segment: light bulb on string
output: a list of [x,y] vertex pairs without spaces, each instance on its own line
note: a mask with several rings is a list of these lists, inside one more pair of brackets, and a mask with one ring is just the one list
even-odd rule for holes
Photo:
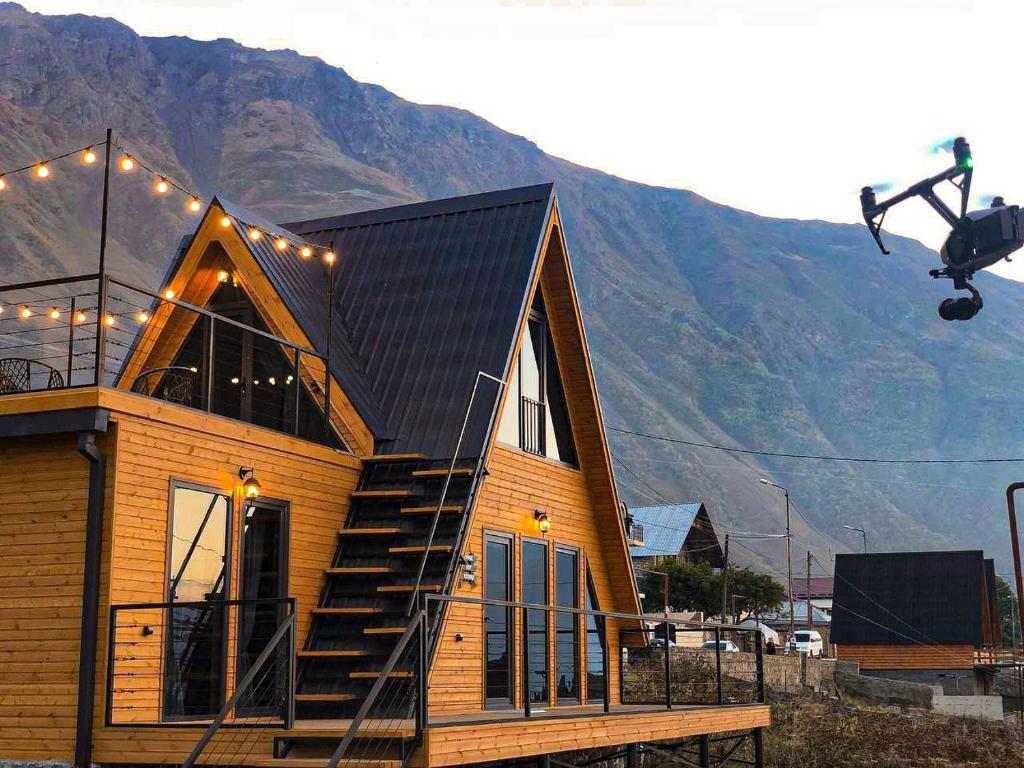
[[328,264],[334,264],[336,257],[334,252],[329,250],[324,255],[324,261]]
[[288,242],[285,238],[279,237],[275,242],[275,246],[277,250],[282,251],[286,250],[288,246]]
[[175,291],[171,289],[164,290],[164,297],[169,300],[174,299],[175,295]]
[[58,307],[53,307],[48,311],[48,316],[53,320],[57,320],[61,317],[61,313]]
[[40,163],[34,167],[33,174],[39,179],[44,179],[48,178],[50,174],[50,170],[49,166],[45,163]]
[[1,176],[0,177],[0,192],[4,191],[8,188],[8,184],[5,178]]
[[82,151],[81,156],[81,162],[86,165],[90,165],[95,163],[97,159],[96,155],[91,146]]
[[254,241],[258,241],[262,236],[262,231],[255,227],[251,227],[248,232],[249,238]]
[[191,197],[186,204],[187,210],[193,213],[198,213],[201,209],[201,203],[196,197]]
[[75,315],[75,321],[78,323],[83,323],[87,320],[85,312],[79,311]]
[[118,162],[119,169],[123,172],[130,172],[134,170],[135,166],[135,161],[128,153],[121,156]]
[[137,321],[141,324],[145,324],[149,319],[149,313],[143,309],[142,311],[138,312],[136,317]]
[[158,194],[162,195],[167,193],[170,189],[170,185],[166,179],[162,177],[158,177],[158,178],[154,184],[154,191]]
[[19,317],[22,319],[27,319],[32,316],[32,310],[26,305],[22,305],[19,310]]
[[224,284],[228,283],[231,278],[231,274],[226,270],[219,270],[217,273],[217,278],[218,282]]
[[307,245],[302,247],[300,251],[301,257],[308,258],[312,256],[313,251],[311,247]]
[[113,315],[107,314],[104,319],[105,325],[109,327],[114,325],[115,319]]
[[222,227],[226,228],[231,226],[231,217],[225,215],[220,218],[220,223]]

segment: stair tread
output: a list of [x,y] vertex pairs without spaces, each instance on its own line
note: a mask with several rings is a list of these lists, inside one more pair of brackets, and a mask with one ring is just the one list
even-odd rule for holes
[[412,495],[412,491],[408,489],[383,489],[379,490],[365,490],[355,491],[350,494],[351,498],[398,498],[407,497]]
[[[349,677],[355,679],[377,679],[380,675],[380,671],[354,671],[349,674]],[[387,676],[390,678],[412,678],[412,673],[408,671],[393,671]]]
[[370,656],[369,652],[362,649],[343,649],[317,650],[307,650],[297,651],[296,656],[302,658],[342,658]]
[[[435,505],[431,506],[404,507],[400,509],[400,514],[434,514],[439,508]],[[460,513],[464,510],[464,506],[460,505],[446,505],[441,507],[441,514],[452,513]]]
[[325,573],[332,575],[340,575],[377,574],[383,574],[392,573],[392,568],[385,566],[366,567],[334,567],[326,569]]
[[[411,473],[413,477],[444,477],[448,475],[449,469],[428,469],[426,470],[416,470]],[[471,468],[456,468],[450,473],[454,476],[470,476],[475,471]]]
[[[245,765],[251,768],[278,768],[282,767],[301,768],[327,768],[329,757],[315,758],[296,758],[292,757],[274,758],[247,758]],[[347,768],[401,768],[402,760],[347,758],[341,762]]]
[[421,461],[426,460],[427,456],[417,453],[404,453],[400,454],[376,454],[363,458],[364,463],[398,462],[401,461]]
[[388,627],[369,627],[363,629],[363,634],[371,635],[380,634],[401,634],[405,632],[407,628],[406,626],[392,626]]
[[316,607],[310,610],[315,615],[366,615],[383,613],[383,609],[376,607]]
[[395,535],[401,533],[401,528],[397,527],[380,527],[378,528],[345,528],[338,531],[338,536],[376,536]]
[[357,698],[354,694],[336,693],[300,693],[295,695],[296,702],[346,702],[355,700]]
[[[391,554],[413,554],[426,552],[428,548],[425,546],[397,546],[393,547],[389,547],[388,552]],[[445,553],[453,551],[451,545],[431,545],[428,550],[432,553]]]
[[[415,589],[415,585],[382,585],[377,587],[377,591],[385,593],[394,592],[411,592]],[[420,584],[420,591],[429,592],[435,592],[440,591],[442,585],[436,584]]]

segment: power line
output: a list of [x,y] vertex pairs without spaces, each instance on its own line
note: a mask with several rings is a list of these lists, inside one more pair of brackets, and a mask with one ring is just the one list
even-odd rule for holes
[[890,459],[867,457],[857,457],[830,455],[793,453],[731,447],[696,441],[691,441],[673,437],[639,432],[607,425],[606,430],[647,439],[733,453],[780,458],[840,462],[879,464],[918,465],[982,464],[999,463],[1024,463],[1024,458],[1011,457],[1003,458],[990,457],[971,459]]

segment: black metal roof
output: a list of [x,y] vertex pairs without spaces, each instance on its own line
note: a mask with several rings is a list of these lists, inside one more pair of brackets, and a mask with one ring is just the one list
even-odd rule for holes
[[[439,458],[452,455],[478,371],[505,378],[554,197],[553,185],[546,184],[274,226],[223,200],[216,201],[237,220],[273,231],[286,229],[316,244],[329,245],[337,253],[331,359],[334,375],[377,439],[379,453],[419,452]],[[327,350],[327,305],[323,263],[277,252],[269,238],[248,242],[252,253],[318,352]],[[475,404],[461,455],[477,455],[481,449],[497,387],[485,381]]]
[[838,645],[876,644],[881,645],[981,645],[983,641],[983,601],[988,600],[984,559],[982,551],[948,551],[944,552],[907,552],[836,555],[831,640]]

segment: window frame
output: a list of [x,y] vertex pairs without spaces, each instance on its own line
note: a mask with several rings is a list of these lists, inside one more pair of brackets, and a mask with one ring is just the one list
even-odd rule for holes
[[[552,583],[551,572],[554,560],[552,556],[552,542],[545,539],[520,535],[519,547],[520,551],[519,600],[523,603],[527,602],[523,594],[523,577],[527,570],[523,566],[526,544],[537,545],[544,547],[544,583],[545,600],[544,605],[552,606]],[[539,704],[550,705],[552,701],[552,653],[553,649],[551,611],[543,611],[545,622],[544,631],[544,651],[545,695],[543,700],[534,701],[530,699],[530,705]],[[529,690],[523,690],[523,700],[529,695]],[[520,631],[529,632],[529,627],[523,627]],[[520,664],[525,662],[521,659]]]
[[[575,545],[555,542],[553,563],[554,575],[552,586],[552,606],[558,608],[569,608],[580,609],[582,600],[580,571],[583,558],[582,548]],[[583,647],[581,640],[580,620],[583,614],[568,614],[573,620],[575,679],[576,697],[560,696],[558,690],[558,634],[557,619],[559,612],[555,611],[556,623],[553,644],[554,663],[553,667],[554,705],[578,706],[583,704],[585,692],[581,678],[581,674],[584,668]],[[573,606],[563,606],[558,603],[558,553],[573,555],[575,562],[575,590]]]
[[[481,656],[482,674],[482,684],[481,693],[484,710],[514,707],[516,702],[517,677],[516,672],[516,653],[515,610],[506,606],[506,641],[508,649],[508,698],[488,698],[488,669],[487,610],[489,606],[483,604],[481,614],[482,652]],[[514,602],[516,585],[515,577],[516,537],[514,533],[494,530],[484,530],[481,558],[482,590],[484,599],[495,599],[487,597],[488,544],[493,541],[504,543],[507,549],[507,566],[506,570],[507,602]]]

